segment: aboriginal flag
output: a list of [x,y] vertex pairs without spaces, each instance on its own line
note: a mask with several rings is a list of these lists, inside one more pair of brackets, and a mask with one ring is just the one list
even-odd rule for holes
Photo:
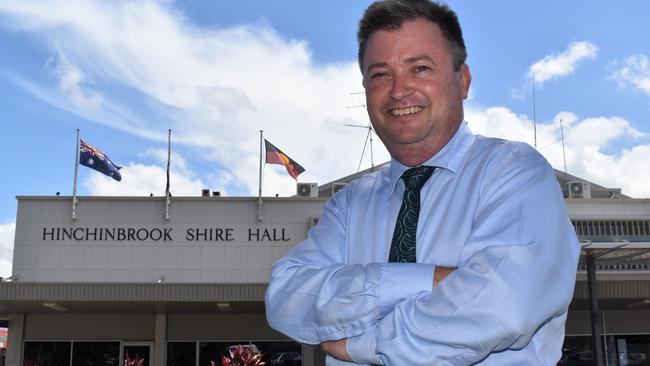
[[297,180],[298,175],[305,171],[303,167],[293,160],[267,140],[265,138],[266,163],[284,165],[287,171],[293,178]]

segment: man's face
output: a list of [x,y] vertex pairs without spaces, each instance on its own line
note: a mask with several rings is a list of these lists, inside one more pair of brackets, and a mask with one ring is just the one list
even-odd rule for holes
[[452,57],[447,43],[437,25],[429,21],[419,18],[413,21],[407,21],[398,29],[376,31],[369,37],[363,60],[363,81],[366,92],[367,108],[370,119],[376,132],[394,158],[407,166],[414,166],[420,164],[437,153],[453,136],[463,118],[462,102],[467,96],[471,78],[468,67],[464,64],[458,72],[454,71]]

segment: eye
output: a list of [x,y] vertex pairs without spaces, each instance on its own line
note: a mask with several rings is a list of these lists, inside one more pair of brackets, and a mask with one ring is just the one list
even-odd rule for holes
[[426,72],[430,70],[432,68],[426,65],[419,65],[414,68],[415,73],[419,73]]
[[372,74],[371,74],[370,78],[373,79],[379,79],[384,78],[388,76],[388,73],[383,71],[379,71]]

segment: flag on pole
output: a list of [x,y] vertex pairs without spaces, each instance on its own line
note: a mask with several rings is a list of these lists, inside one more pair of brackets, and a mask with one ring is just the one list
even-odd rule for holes
[[171,129],[168,129],[168,153],[167,168],[166,177],[165,200],[165,208],[166,206],[165,215],[165,219],[169,220],[170,218],[171,193],[170,190],[170,172],[171,150]]
[[305,169],[268,141],[269,140],[264,139],[265,145],[266,158],[265,163],[284,165],[286,169],[290,176],[297,180],[298,175],[305,171]]
[[165,194],[167,198],[171,195],[170,190],[170,170],[171,150],[171,129],[169,129],[168,132],[168,157],[167,161],[166,178],[166,183]]
[[119,171],[120,167],[116,165],[102,152],[98,149],[86,143],[80,139],[79,150],[79,163],[81,164],[111,177],[117,181],[121,181],[121,175]]

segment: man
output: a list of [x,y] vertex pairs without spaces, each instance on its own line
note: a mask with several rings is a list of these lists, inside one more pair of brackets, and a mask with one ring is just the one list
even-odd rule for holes
[[528,145],[472,135],[463,119],[463,105],[471,80],[462,33],[456,15],[448,7],[425,0],[390,0],[373,3],[366,11],[359,27],[359,59],[370,119],[376,132],[392,155],[390,166],[352,182],[325,204],[322,216],[307,238],[273,266],[272,279],[266,294],[267,318],[272,327],[303,343],[319,344],[328,355],[327,364],[432,365],[555,365],[560,358],[567,310],[572,295],[579,249],[575,233],[567,217],[554,171],[541,155]]

